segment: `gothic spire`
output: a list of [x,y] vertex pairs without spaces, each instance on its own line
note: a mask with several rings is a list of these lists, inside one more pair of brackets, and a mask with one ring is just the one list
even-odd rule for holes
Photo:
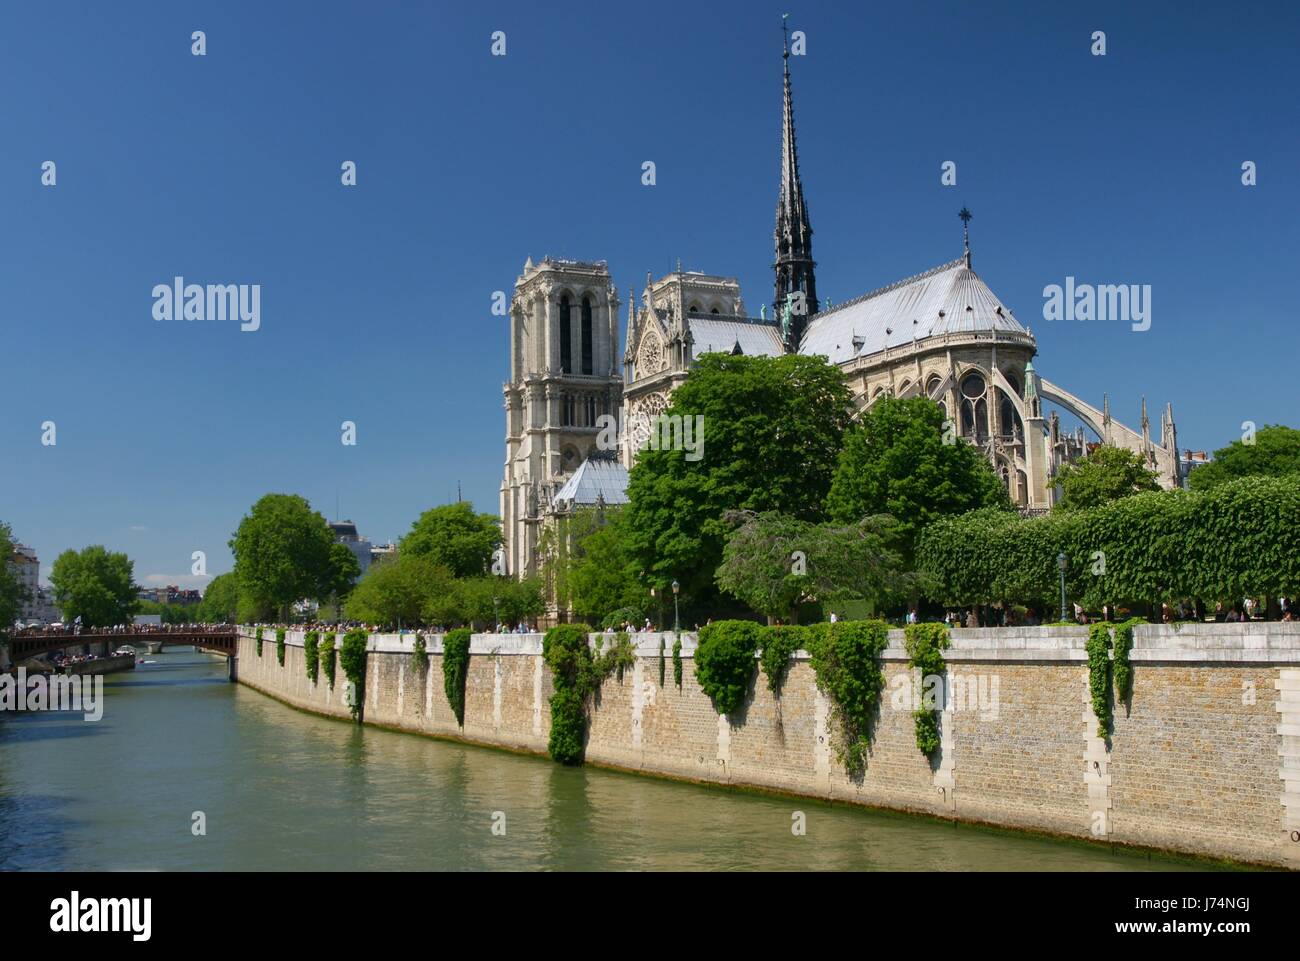
[[790,56],[788,29],[783,16],[783,115],[781,173],[774,234],[775,246],[775,280],[774,315],[780,317],[785,308],[788,295],[802,291],[804,298],[803,312],[795,310],[786,344],[787,350],[797,350],[807,318],[819,310],[812,254],[812,233],[798,167],[789,60]]

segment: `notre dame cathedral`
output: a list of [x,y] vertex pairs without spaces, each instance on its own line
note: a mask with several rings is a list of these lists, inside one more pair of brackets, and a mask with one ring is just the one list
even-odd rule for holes
[[[1159,442],[1153,441],[1144,399],[1138,431],[1113,420],[1107,399],[1099,409],[1042,377],[1035,368],[1036,340],[973,270],[967,229],[962,256],[837,305],[818,301],[810,219],[798,167],[788,45],[783,54],[783,105],[780,176],[775,222],[773,315],[748,316],[737,279],[682,269],[646,284],[639,299],[629,290],[620,370],[618,327],[620,302],[605,261],[528,260],[515,284],[511,310],[511,374],[504,388],[507,435],[500,507],[508,573],[518,577],[539,573],[538,546],[545,530],[577,509],[625,504],[628,468],[676,386],[687,377],[695,357],[708,352],[774,356],[786,352],[820,355],[842,368],[859,414],[883,395],[929,397],[942,405],[958,435],[981,448],[1023,512],[1047,510],[1057,496],[1052,479],[1061,465],[1080,459],[1098,442],[1140,452],[1166,488],[1181,482],[1173,410],[1167,405],[1161,417]],[[1064,433],[1053,404],[1074,415],[1096,438],[1090,442],[1082,427]]]

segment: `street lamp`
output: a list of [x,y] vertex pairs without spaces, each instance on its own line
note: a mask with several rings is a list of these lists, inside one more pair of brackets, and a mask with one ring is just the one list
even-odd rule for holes
[[675,636],[679,631],[679,611],[678,598],[680,591],[680,584],[675,578],[671,585],[674,596],[675,624],[674,630]]
[[1060,583],[1060,596],[1061,600],[1060,615],[1060,620],[1063,622],[1067,620],[1066,609],[1065,575],[1067,568],[1067,555],[1063,552],[1059,552],[1057,559],[1057,563],[1059,571]]

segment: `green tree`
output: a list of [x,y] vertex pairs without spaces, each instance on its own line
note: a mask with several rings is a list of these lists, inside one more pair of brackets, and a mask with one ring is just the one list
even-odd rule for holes
[[372,565],[353,590],[344,606],[347,619],[388,627],[403,625],[413,626],[422,623],[425,608],[432,597],[448,592],[453,584],[450,572],[427,556],[399,553]]
[[354,554],[344,543],[332,543],[330,547],[326,568],[316,596],[321,603],[329,602],[336,604],[349,595],[361,573],[359,562]]
[[110,552],[100,545],[92,545],[78,552],[70,549],[58,555],[51,570],[50,581],[54,590],[55,600],[69,623],[79,617],[84,627],[102,627],[129,623],[136,609],[138,588],[133,581],[133,563],[124,553]]
[[205,590],[197,612],[197,620],[206,623],[227,623],[237,616],[239,603],[238,582],[237,577],[233,571],[216,576],[210,583]]
[[1154,472],[1148,469],[1141,454],[1126,449],[1105,445],[1096,448],[1084,459],[1076,464],[1063,466],[1056,477],[1062,489],[1062,496],[1055,509],[1064,511],[1086,509],[1100,506],[1133,494],[1161,489]]
[[727,516],[738,525],[727,539],[722,562],[716,573],[717,585],[763,615],[795,621],[799,605],[806,600],[866,599],[880,604],[900,595],[912,582],[902,571],[902,557],[888,545],[896,538],[896,523],[886,515],[869,517],[852,524],[816,524],[775,512],[733,512]]
[[234,555],[242,607],[241,612],[275,610],[286,620],[289,605],[301,599],[320,596],[321,585],[329,581],[333,536],[324,517],[312,509],[305,499],[298,495],[268,494],[257,501],[242,520],[229,545]]
[[[621,509],[607,510],[603,526],[594,524],[573,538],[568,561],[567,585],[570,605],[575,616],[595,624],[602,624],[608,615],[618,610],[629,610],[643,616],[650,607],[650,600],[647,590],[635,576],[636,562],[630,550],[624,514]],[[595,511],[581,512],[594,520]],[[571,529],[577,518],[570,521]]]
[[730,526],[722,516],[729,510],[777,511],[812,522],[823,518],[823,501],[829,489],[843,435],[849,423],[850,395],[838,368],[817,357],[789,355],[774,358],[706,353],[672,396],[667,417],[702,418],[702,444],[697,451],[647,448],[639,452],[629,480],[626,512],[628,548],[638,574],[663,593],[675,578],[697,606],[717,595],[714,576]]
[[905,564],[912,566],[917,535],[936,519],[990,506],[1010,508],[1006,490],[983,455],[972,445],[946,435],[943,407],[926,398],[897,399],[887,395],[876,401],[847,435],[826,503],[831,519],[841,523],[852,523],[869,516],[887,513],[898,521],[898,545]]
[[1187,479],[1191,490],[1204,490],[1238,478],[1254,475],[1278,476],[1300,472],[1300,431],[1282,425],[1269,425],[1257,430],[1251,443],[1244,440],[1235,441],[1214,453],[1214,459],[1192,471]]
[[475,513],[470,502],[456,502],[427,510],[415,521],[411,529],[399,542],[399,551],[406,554],[423,556],[448,569],[455,577],[472,577],[488,574],[493,554],[502,542],[498,518],[492,515]]
[[0,521],[0,640],[5,639],[10,628],[15,622],[21,611],[23,603],[29,599],[26,591],[18,580],[11,566],[10,559],[14,554],[14,544],[11,528],[6,524]]

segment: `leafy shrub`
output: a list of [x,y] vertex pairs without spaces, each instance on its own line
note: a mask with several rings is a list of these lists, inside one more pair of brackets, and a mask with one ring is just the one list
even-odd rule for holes
[[447,633],[443,640],[443,663],[444,691],[459,726],[463,728],[464,724],[465,692],[469,663],[472,632],[471,628],[458,628]]
[[742,620],[727,620],[707,625],[701,629],[695,657],[695,672],[702,689],[711,699],[718,713],[730,715],[743,705],[756,668],[755,656],[760,643],[761,627],[754,622]]
[[761,655],[760,661],[769,689],[773,695],[779,697],[793,656],[796,651],[807,648],[811,636],[808,628],[796,625],[762,627],[760,634]]
[[833,748],[837,758],[852,778],[860,777],[865,770],[867,752],[870,747],[870,724],[877,710],[885,683],[879,657],[888,645],[888,625],[879,621],[857,621],[818,624],[809,630],[810,652],[818,686],[831,702],[830,721]]
[[[943,675],[946,671],[946,663],[943,652],[951,646],[947,626],[943,624],[917,624],[906,625],[904,635],[905,648],[909,656],[909,667],[920,670],[924,691],[926,679]],[[940,746],[938,727],[939,709],[926,707],[918,704],[913,712],[916,743],[919,750],[929,758]]]

